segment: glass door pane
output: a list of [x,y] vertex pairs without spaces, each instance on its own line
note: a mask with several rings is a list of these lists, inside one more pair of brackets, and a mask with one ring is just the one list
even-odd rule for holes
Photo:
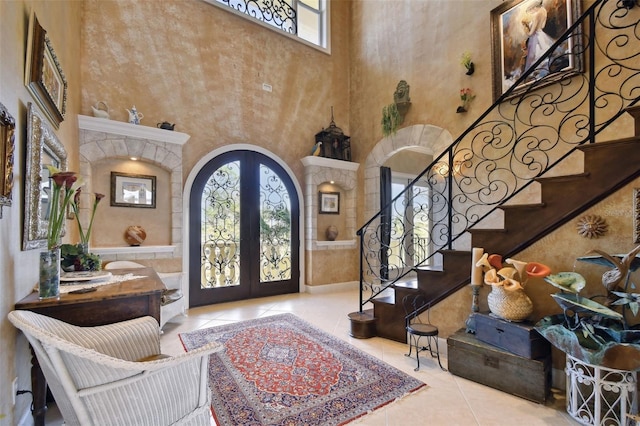
[[291,279],[292,254],[291,249],[291,231],[292,227],[291,214],[291,205],[289,193],[284,183],[275,172],[264,164],[260,164],[259,170],[260,180],[260,262],[260,283],[286,280]]
[[223,165],[211,174],[202,191],[201,205],[201,288],[213,288],[237,286],[240,284],[240,182],[240,161],[233,161]]

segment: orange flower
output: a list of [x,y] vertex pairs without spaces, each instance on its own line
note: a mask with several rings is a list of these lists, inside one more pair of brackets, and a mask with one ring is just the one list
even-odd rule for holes
[[543,264],[536,262],[528,262],[525,269],[527,274],[531,277],[545,277],[551,273],[551,269],[547,266]]
[[498,254],[492,254],[488,256],[488,263],[496,269],[501,269],[503,264],[502,260],[502,256]]

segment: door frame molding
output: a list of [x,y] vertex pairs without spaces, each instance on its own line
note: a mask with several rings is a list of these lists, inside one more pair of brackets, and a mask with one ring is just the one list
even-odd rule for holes
[[304,279],[305,275],[305,270],[304,243],[305,239],[304,226],[305,210],[303,193],[297,178],[288,164],[272,152],[262,147],[250,144],[231,144],[216,149],[208,153],[195,164],[189,173],[185,182],[183,191],[182,222],[182,238],[184,250],[184,254],[182,260],[182,269],[185,275],[187,281],[183,286],[184,297],[189,301],[189,285],[190,281],[189,260],[189,236],[190,196],[194,180],[202,168],[210,161],[218,156],[231,151],[243,150],[256,152],[262,154],[271,159],[281,166],[293,183],[298,196],[299,212],[299,264],[300,268],[299,283],[299,292],[304,293],[306,288]]

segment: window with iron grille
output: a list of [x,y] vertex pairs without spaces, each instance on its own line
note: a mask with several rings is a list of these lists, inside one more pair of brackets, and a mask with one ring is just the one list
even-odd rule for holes
[[251,20],[256,21],[270,28],[280,31],[287,35],[327,50],[327,32],[328,0],[203,0],[209,3],[220,7]]

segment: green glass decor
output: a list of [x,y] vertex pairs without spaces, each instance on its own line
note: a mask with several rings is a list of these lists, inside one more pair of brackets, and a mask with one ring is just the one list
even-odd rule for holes
[[39,284],[38,288],[39,292],[39,298],[42,299],[59,298],[60,294],[60,249],[57,248],[52,249],[40,252],[39,277]]

